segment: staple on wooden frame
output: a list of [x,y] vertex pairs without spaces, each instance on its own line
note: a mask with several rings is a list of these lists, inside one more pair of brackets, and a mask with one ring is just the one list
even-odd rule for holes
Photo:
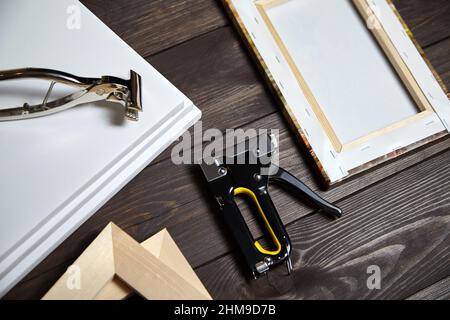
[[[372,29],[372,33],[411,96],[420,111],[419,113],[361,137],[345,144],[341,142],[315,97],[294,61],[287,48],[277,31],[267,13],[269,9],[283,4],[290,0],[256,0],[255,3],[257,9],[268,28],[289,66],[318,119],[322,125],[334,148],[339,153],[346,151],[380,136],[384,134],[405,126],[409,124],[420,120],[435,112],[428,99],[397,50],[383,27]],[[367,20],[370,17],[375,18],[381,27],[381,23],[366,0],[351,0],[362,17]]]

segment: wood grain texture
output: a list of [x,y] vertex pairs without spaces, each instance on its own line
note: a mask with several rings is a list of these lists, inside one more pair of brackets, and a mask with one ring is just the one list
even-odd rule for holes
[[[184,279],[193,287],[206,298],[211,299],[210,295],[206,290],[178,247],[166,229],[165,229],[141,243],[141,246]],[[133,294],[133,290],[126,285],[123,281],[116,277],[100,290],[95,297],[96,300],[121,300],[125,299]]]
[[[217,214],[214,205],[204,199],[210,199],[201,188],[204,184],[194,172],[185,167],[175,167],[164,162],[152,167],[151,175],[143,177],[138,176],[137,180],[144,184],[135,189],[127,189],[128,198],[119,197],[102,209],[87,223],[78,230],[57,250],[41,265],[39,274],[40,278],[43,271],[49,271],[49,276],[59,271],[51,270],[55,263],[59,262],[64,264],[85,247],[98,232],[97,228],[106,224],[109,220],[118,221],[135,239],[142,240],[162,227],[167,226],[185,255],[193,266],[199,266],[218,256],[228,253],[234,246],[234,242],[229,242],[231,238]],[[412,166],[420,158],[426,160],[433,154],[439,153],[449,147],[449,141],[445,140],[435,146],[433,150],[427,149],[404,158],[372,172],[362,178],[356,179],[323,195],[328,199],[335,201],[345,198],[358,191]],[[303,163],[301,156],[287,130],[281,136],[283,150],[281,154],[281,164],[308,184],[314,186],[314,178],[305,164],[299,167],[298,163]],[[272,195],[285,223],[290,223],[314,211],[287,194],[274,189]],[[251,228],[254,233],[258,234],[257,226],[252,216],[248,216]],[[176,181],[167,181],[165,172],[171,169]],[[159,185],[160,191],[156,194],[150,195],[148,191],[154,189]],[[186,194],[199,196],[191,201]],[[36,275],[30,275],[34,281],[40,280]],[[188,184],[183,180],[197,181],[193,184]],[[141,198],[147,199],[144,203]],[[276,125],[276,122],[268,124]],[[166,199],[163,203],[160,199]]]
[[203,111],[202,118],[204,128],[216,128],[220,130],[239,127],[245,124],[268,115],[276,110],[271,96],[265,91],[265,87],[260,82],[260,75],[232,27],[225,27],[181,45],[148,59],[149,62],[182,91]]
[[[84,0],[87,6],[143,55],[152,55],[148,59],[157,69],[191,98],[203,112],[204,127],[231,128],[243,127],[264,128],[279,128],[281,132],[281,165],[318,191],[319,187],[293,136],[235,31],[228,23],[223,11],[216,1],[104,1]],[[216,208],[210,201],[200,173],[189,167],[172,165],[169,149],[121,191],[70,237],[8,294],[6,298],[39,298],[111,220],[137,240],[142,241],[166,226],[192,266],[200,267],[202,276],[213,289],[214,297],[231,297],[232,291],[214,283],[208,272],[217,277],[213,267],[220,270],[222,261],[233,271],[223,281],[236,280],[239,285],[234,297],[252,296],[256,288],[268,293],[265,297],[275,296],[271,283],[249,281],[246,272],[236,261],[241,257],[233,251],[235,245],[217,214]],[[368,228],[358,216],[371,217],[359,207],[366,207],[375,196],[367,197],[367,191],[381,185],[396,189],[405,188],[404,175],[416,175],[418,180],[424,184],[425,193],[430,200],[441,196],[435,188],[437,177],[432,181],[433,188],[429,190],[425,179],[432,173],[432,164],[439,160],[443,169],[448,167],[450,140],[444,141],[364,174],[327,193],[321,193],[325,198],[342,203],[350,215],[346,219],[347,228],[335,233],[327,221],[318,216],[305,218],[324,225],[317,230],[326,229],[329,243],[345,238],[344,230],[353,230],[346,235],[350,242],[354,238],[363,243],[367,243],[357,231],[358,227]],[[441,14],[450,8],[449,1],[433,0],[394,1],[427,53],[431,61],[446,83],[450,86],[450,44],[447,33],[448,17]],[[299,249],[304,248],[303,221],[295,222],[314,212],[289,195],[274,189],[272,195],[285,223],[289,224]],[[410,225],[408,220],[402,220],[405,215],[412,218],[408,210],[411,194],[405,192],[398,196],[393,190],[393,195],[384,201],[393,207],[387,209],[380,203],[371,212],[392,223],[396,231],[389,232],[389,239],[408,239],[402,229]],[[371,296],[363,292],[366,297],[386,298],[390,296],[407,297],[445,277],[444,272],[429,270],[429,278],[415,282],[407,272],[404,278],[414,284],[409,291],[396,292],[392,288]],[[308,272],[300,277],[310,284],[307,288],[296,282],[299,291],[285,291],[297,297],[311,297],[316,278],[307,279]],[[333,274],[328,272],[325,279],[337,286],[331,293],[343,292],[343,282],[335,281]],[[437,206],[434,211],[428,208],[419,215],[439,216],[441,208]],[[394,268],[390,276],[402,277],[402,268]],[[430,224],[421,223],[417,229],[434,231]],[[433,261],[431,254],[423,264],[432,267]],[[250,217],[250,228],[258,234],[256,225]],[[331,251],[329,259],[336,259],[336,253]],[[422,161],[419,172],[414,165]],[[391,212],[392,208],[398,211],[398,218]],[[309,264],[317,258],[311,254]],[[175,24],[174,31],[169,30],[171,23]],[[383,241],[381,231],[375,234]],[[319,278],[323,275],[317,272],[312,274]],[[326,280],[317,284],[327,286]],[[377,197],[384,193],[377,189]],[[344,243],[341,250],[349,250]],[[410,263],[412,258],[406,258],[405,262]],[[416,247],[416,255],[422,248]],[[283,296],[285,288],[278,293]],[[170,4],[180,7],[173,9]]]
[[407,299],[408,300],[450,300],[450,276],[440,281],[427,288],[420,291]]
[[[243,276],[236,259],[236,255],[228,255],[198,269],[197,273],[209,289],[214,298],[269,299],[403,299],[422,288],[432,284],[446,276],[450,269],[450,236],[448,232],[450,225],[450,168],[446,165],[450,159],[450,151],[427,162],[414,167],[359,193],[352,197],[339,202],[345,213],[345,218],[332,223],[320,215],[314,215],[295,222],[287,228],[293,242],[294,252],[293,258],[294,270],[292,277],[288,277],[284,268],[277,269],[266,278],[250,282]],[[381,268],[381,290],[368,290],[367,285],[367,268],[374,264]]]
[[447,39],[440,42],[438,44],[428,48],[425,51],[428,58],[431,62],[438,72],[443,81],[449,89],[450,87],[450,59],[447,57],[450,57],[450,38]]
[[85,5],[107,25],[142,56],[146,57],[211,31],[228,24],[227,20],[220,7],[218,2],[209,0],[126,0],[82,0],[81,2]]
[[450,36],[450,19],[448,18],[450,14],[450,7],[447,0],[394,0],[393,2],[406,22],[409,26],[415,37],[422,46],[426,47],[431,44],[439,42]]

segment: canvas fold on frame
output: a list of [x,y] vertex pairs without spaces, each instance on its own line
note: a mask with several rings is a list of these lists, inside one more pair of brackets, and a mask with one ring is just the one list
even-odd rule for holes
[[[283,105],[284,112],[302,142],[312,156],[326,184],[331,186],[384,162],[448,136],[450,113],[450,106],[445,85],[431,66],[396,9],[389,0],[341,0],[331,3],[324,0],[223,0],[240,32]],[[343,28],[351,28],[351,36],[335,34]],[[365,73],[369,76],[365,79],[356,77]],[[342,21],[332,16],[342,16]],[[366,54],[369,61],[363,61]],[[354,102],[347,97],[354,96]],[[373,113],[379,108],[379,114]]]
[[147,299],[160,300],[210,300],[211,297],[173,240],[167,230],[163,230],[157,234],[140,244],[114,224],[110,223],[45,295],[42,300],[123,300],[135,291]]

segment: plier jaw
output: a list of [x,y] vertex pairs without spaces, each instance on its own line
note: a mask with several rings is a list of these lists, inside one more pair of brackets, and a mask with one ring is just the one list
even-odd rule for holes
[[[269,185],[275,183],[288,189],[296,195],[319,209],[334,219],[342,216],[342,210],[318,196],[302,182],[284,169],[278,167],[270,161],[275,151],[276,143],[273,136],[262,135],[247,141],[234,148],[234,153],[228,150],[211,161],[200,165],[208,184],[209,189],[238,245],[245,258],[247,264],[255,278],[267,273],[271,268],[285,262],[290,274],[292,267],[291,258],[292,246],[289,236],[269,194]],[[271,248],[264,248],[258,240],[254,239],[243,216],[236,202],[236,197],[243,195],[248,197],[253,203],[267,235],[271,240],[272,244]]]
[[137,121],[139,120],[139,113],[143,111],[141,99],[141,78],[139,74],[131,70],[129,80],[124,80],[120,78],[108,76],[101,77],[101,82],[93,88],[93,91],[103,93],[105,100],[121,104],[125,109],[125,116],[128,120]]
[[[23,79],[38,79],[50,81],[50,86],[41,104],[33,105],[25,103],[21,107],[17,107],[5,109],[0,109],[0,121],[7,121],[20,120],[45,116],[72,108],[78,105],[100,101],[108,101],[121,104],[125,108],[124,118],[135,121],[139,120],[139,113],[143,111],[141,99],[141,77],[135,71],[130,71],[130,79],[128,80],[110,76],[104,76],[100,78],[90,78],[80,77],[64,72],[48,69],[26,68],[3,71],[0,71],[0,81]],[[56,84],[64,84],[81,90],[62,98],[50,102],[49,99],[53,89]]]

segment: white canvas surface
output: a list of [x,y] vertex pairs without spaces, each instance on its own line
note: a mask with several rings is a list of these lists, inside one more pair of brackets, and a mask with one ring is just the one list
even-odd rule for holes
[[[142,76],[143,109],[139,122],[121,121],[123,111],[119,105],[104,103],[85,105],[47,117],[0,123],[0,296],[4,293],[95,211],[200,117],[200,111],[179,91],[81,4],[74,0],[26,0],[12,1],[0,0],[0,70],[28,67],[40,67],[60,70],[80,76],[95,77],[106,75],[129,78],[130,68]],[[16,88],[17,82],[0,85],[0,108],[18,105],[28,102],[39,102],[45,92],[43,81],[23,81]],[[81,9],[80,29],[67,29],[68,8],[74,5]],[[57,95],[68,91],[58,88]]]
[[[297,60],[305,59],[299,69],[302,74],[305,68],[313,83],[313,90],[324,101],[320,102],[332,118],[337,115],[337,119],[329,119],[331,123],[340,128],[338,135],[345,141],[372,131],[385,123],[390,123],[416,113],[417,107],[411,104],[399,84],[392,84],[394,78],[388,69],[388,64],[378,61],[378,70],[369,67],[369,75],[376,78],[375,88],[359,88],[369,84],[373,80],[364,78],[359,82],[347,77],[347,73],[362,76],[358,66],[362,62],[356,58],[355,64],[344,56],[344,50],[351,51],[356,46],[356,52],[363,50],[377,61],[380,56],[381,52],[374,47],[376,42],[368,40],[366,30],[354,31],[357,26],[357,9],[351,6],[351,0],[286,0],[271,8],[269,12],[280,24],[279,34],[288,38],[293,50],[306,53],[305,57],[298,55]],[[335,183],[347,177],[350,171],[363,165],[449,129],[450,117],[450,103],[428,66],[402,26],[387,0],[372,0],[368,2],[394,45],[436,112],[424,117],[413,124],[396,129],[349,150],[339,153],[335,149],[304,93],[300,88],[294,74],[256,6],[254,0],[230,0],[247,32],[289,107],[294,118],[301,128],[331,183]],[[334,53],[339,54],[338,61],[324,53],[318,52],[317,47],[327,50],[327,45],[319,41],[331,39],[335,49]],[[386,104],[377,106],[382,112],[375,112],[371,100],[375,99],[379,102],[387,98],[394,99]],[[363,108],[370,107],[367,114],[354,106],[350,107],[336,99],[355,103]],[[322,7],[326,3],[342,14],[334,16]],[[333,39],[343,35],[346,46],[342,46]],[[349,45],[354,33],[359,38],[358,43]],[[320,17],[322,13],[334,22],[329,24]],[[375,91],[383,89],[379,97],[374,97],[370,89]],[[325,27],[316,25],[315,19],[324,23]],[[383,88],[383,81],[389,84],[389,88]],[[368,96],[359,95],[358,90],[365,92]],[[349,118],[354,117],[355,122],[347,123]],[[358,26],[365,29],[364,23]],[[338,82],[342,75],[344,81]],[[337,92],[335,87],[339,89],[345,91]]]
[[[417,114],[419,110],[389,61],[359,14],[350,1],[309,0],[291,1],[268,10],[268,15],[324,113],[342,144],[347,144],[364,136]],[[360,121],[367,118],[371,121]]]

